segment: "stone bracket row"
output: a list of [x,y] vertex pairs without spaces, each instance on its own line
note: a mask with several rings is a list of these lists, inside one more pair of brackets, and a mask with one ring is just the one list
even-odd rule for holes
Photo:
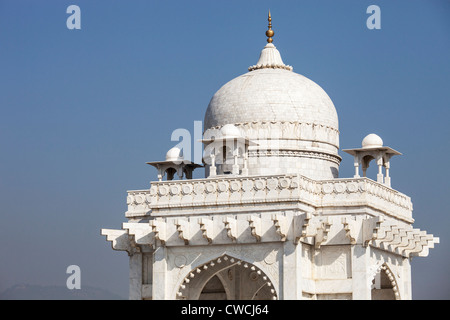
[[416,256],[425,257],[429,254],[429,249],[434,248],[434,244],[440,243],[438,238],[419,229],[413,228],[409,225],[402,225],[390,220],[385,220],[382,216],[363,219],[357,218],[343,218],[342,221],[347,236],[350,240],[350,244],[361,244],[365,246],[370,245],[377,248],[407,257],[411,257]]
[[[289,216],[284,213],[261,216],[257,215],[250,215],[238,218],[233,216],[227,216],[213,219],[209,217],[191,218],[157,218],[146,223],[123,223],[123,230],[102,229],[101,234],[107,236],[107,240],[112,242],[113,249],[132,252],[138,249],[135,245],[144,245],[156,247],[158,241],[162,245],[199,245],[237,243],[246,243],[284,241],[292,240],[297,245],[300,241],[314,244],[317,249],[326,241],[332,224],[327,217],[316,216],[309,213],[304,213],[299,215]],[[135,240],[130,242],[129,237]]]

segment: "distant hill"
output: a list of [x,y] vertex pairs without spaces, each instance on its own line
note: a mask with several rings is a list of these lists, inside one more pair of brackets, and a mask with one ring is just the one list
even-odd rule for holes
[[0,300],[123,300],[127,299],[103,289],[85,286],[80,289],[69,290],[66,286],[45,286],[25,284],[19,284],[5,290],[4,292],[0,293]]

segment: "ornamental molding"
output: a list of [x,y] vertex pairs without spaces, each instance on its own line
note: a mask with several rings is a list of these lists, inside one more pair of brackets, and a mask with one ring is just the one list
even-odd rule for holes
[[[242,136],[252,140],[298,140],[313,141],[332,145],[337,148],[339,147],[339,129],[323,124],[310,122],[292,121],[253,121],[251,122],[243,122],[233,123],[241,132]],[[203,134],[204,138],[221,137],[220,129],[224,126],[220,125],[211,127],[205,130]]]
[[248,157],[304,157],[324,160],[331,161],[339,165],[342,159],[339,155],[336,155],[328,153],[312,151],[294,150],[282,150],[284,149],[276,150],[264,150],[258,149],[260,150],[248,150]]
[[[252,121],[250,122],[241,122],[233,123],[234,126],[238,127],[238,129],[256,129],[254,128],[263,129],[269,128],[272,126],[309,126],[314,128],[318,128],[333,131],[339,134],[339,130],[333,127],[318,123],[312,122],[290,121]],[[205,132],[209,130],[216,130],[220,131],[223,125],[219,125],[208,128]]]
[[358,178],[323,180],[314,180],[298,175],[246,176],[239,176],[225,175],[212,178],[184,180],[158,181],[152,182],[150,190],[141,190],[129,191],[127,198],[128,210],[125,216],[132,218],[155,215],[157,216],[187,214],[190,212],[198,214],[201,212],[210,213],[230,210],[234,205],[241,212],[245,212],[247,207],[252,208],[263,205],[268,209],[283,206],[291,206],[298,203],[318,209],[324,209],[331,210],[337,207],[358,208],[365,206],[408,223],[412,223],[412,203],[409,197],[384,185],[367,178]]
[[284,70],[293,71],[293,67],[288,65],[272,63],[267,63],[265,64],[259,64],[248,67],[248,71],[252,71],[262,69],[268,69],[266,68],[275,69],[282,69]]

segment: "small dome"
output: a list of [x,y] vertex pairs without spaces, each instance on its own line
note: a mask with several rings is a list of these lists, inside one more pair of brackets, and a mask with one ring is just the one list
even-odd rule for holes
[[382,147],[383,145],[383,140],[377,135],[372,133],[372,134],[367,135],[362,141],[362,147],[365,148],[371,148]]
[[166,154],[166,161],[176,161],[183,160],[183,156],[181,156],[181,149],[180,149],[176,147],[172,147]]
[[241,136],[239,129],[234,125],[232,124],[226,124],[220,130],[223,137],[237,137]]

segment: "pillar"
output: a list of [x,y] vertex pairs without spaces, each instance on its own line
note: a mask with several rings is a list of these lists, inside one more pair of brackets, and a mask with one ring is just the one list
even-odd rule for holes
[[182,181],[184,173],[183,170],[184,167],[183,164],[182,165],[181,163],[177,169],[177,174],[178,176]]
[[285,300],[298,300],[302,299],[302,289],[301,285],[302,281],[301,266],[301,256],[302,244],[300,241],[297,246],[291,241],[285,241],[283,245],[284,253],[283,258],[282,287],[282,291],[279,298]]
[[236,142],[234,153],[234,163],[232,167],[232,174],[235,175],[239,175],[239,166],[238,161],[239,151],[237,143]]
[[360,178],[359,171],[359,165],[360,167],[359,159],[358,155],[355,155],[354,160],[354,165],[355,171],[354,178]]
[[371,283],[372,279],[369,279],[368,266],[369,268],[370,247],[365,247],[360,244],[351,245],[352,263],[352,284],[353,300],[371,300]]
[[142,300],[142,253],[135,253],[130,256],[129,263],[130,267],[129,276],[129,300]]
[[389,161],[384,164],[385,168],[385,173],[386,171],[385,178],[384,182],[387,187],[391,187],[391,179],[389,175],[389,171],[390,167]]
[[158,172],[158,180],[161,181],[162,181],[163,176],[164,174],[162,170],[162,167],[161,169],[159,165],[157,168]]
[[154,252],[153,257],[153,276],[152,295],[152,299],[155,300],[175,299],[175,297],[167,297],[166,279],[167,275],[167,257],[166,248],[162,246],[158,246]]
[[380,154],[378,155],[377,156],[378,173],[377,176],[377,182],[383,184],[384,182],[382,169],[383,167],[383,159],[381,155]]
[[209,169],[210,173],[209,176],[211,177],[215,177],[217,175],[215,163],[215,155],[213,152],[210,157],[211,157],[211,165]]
[[244,155],[244,162],[242,172],[241,174],[244,176],[248,176],[248,156],[246,152]]
[[401,276],[402,278],[403,288],[399,288],[400,290],[400,299],[405,300],[411,300],[412,298],[412,283],[410,258],[403,258],[402,270],[403,272]]

